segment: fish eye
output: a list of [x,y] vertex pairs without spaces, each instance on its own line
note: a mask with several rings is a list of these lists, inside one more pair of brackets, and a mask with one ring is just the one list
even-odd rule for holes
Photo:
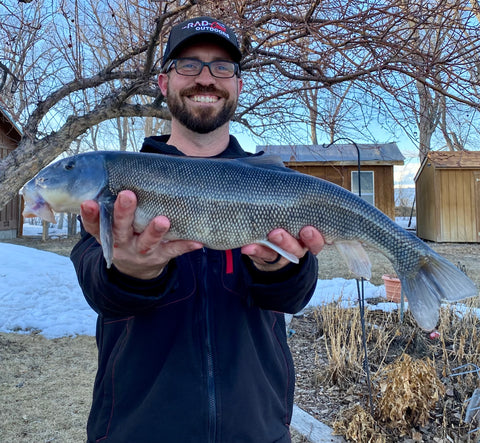
[[66,163],[64,167],[66,170],[70,170],[74,169],[75,165],[76,164],[72,161],[69,161],[71,162]]

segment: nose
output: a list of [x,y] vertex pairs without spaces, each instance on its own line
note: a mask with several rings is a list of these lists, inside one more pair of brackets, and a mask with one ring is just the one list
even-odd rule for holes
[[195,79],[197,83],[204,85],[208,85],[213,84],[216,82],[215,77],[211,74],[208,66],[203,66],[201,72],[197,75]]

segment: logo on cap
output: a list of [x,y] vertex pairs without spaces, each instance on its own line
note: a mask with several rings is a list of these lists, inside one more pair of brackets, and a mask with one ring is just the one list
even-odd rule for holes
[[209,31],[218,33],[227,38],[230,39],[229,33],[228,35],[227,30],[225,25],[217,21],[210,22],[207,20],[202,20],[200,21],[198,20],[194,22],[190,22],[185,26],[181,29],[189,29],[193,28],[197,31]]

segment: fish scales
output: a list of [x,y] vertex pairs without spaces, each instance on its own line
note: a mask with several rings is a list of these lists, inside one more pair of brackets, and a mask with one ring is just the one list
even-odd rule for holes
[[[157,215],[166,215],[171,221],[170,239],[190,239],[198,241],[213,249],[230,249],[264,239],[266,233],[276,228],[283,228],[298,237],[299,231],[308,223],[320,229],[328,242],[332,242],[336,239],[361,239],[382,250],[397,265],[414,272],[418,266],[415,249],[406,247],[409,243],[398,246],[399,235],[405,237],[405,231],[397,229],[390,219],[361,199],[352,200],[351,194],[329,182],[319,180],[306,175],[257,167],[246,167],[239,162],[220,160],[183,158],[182,164],[175,158],[153,157],[141,155],[130,162],[116,162],[114,157],[107,165],[109,176],[109,186],[114,194],[128,188],[137,194],[140,208],[136,225],[139,231],[143,230],[150,220]],[[363,226],[364,235],[359,238],[359,226]],[[390,242],[386,242],[390,237],[388,233],[394,234]],[[413,239],[411,246],[418,245]],[[195,223],[191,220],[196,214]]]
[[[212,168],[209,164],[203,166],[203,159],[196,159],[195,163],[185,162],[179,168],[177,162],[153,162],[139,158],[137,162],[132,163],[126,171],[122,165],[113,163],[108,166],[111,177],[109,185],[116,194],[123,189],[131,189],[137,194],[139,206],[137,226],[140,231],[156,215],[166,215],[171,221],[170,237],[194,239],[200,241],[213,248],[223,249],[245,245],[253,239],[265,239],[265,229],[276,222],[292,230],[300,230],[299,223],[289,223],[288,208],[294,208],[295,199],[286,193],[278,192],[275,200],[268,197],[275,191],[275,184],[268,176],[252,174],[243,175],[241,167],[234,167],[222,161],[215,161]],[[136,171],[141,171],[142,184],[140,187],[125,183],[125,177]],[[158,178],[161,177],[162,194],[158,193]],[[249,190],[244,187],[247,182]],[[250,187],[256,191],[250,192]]]
[[[456,300],[477,295],[477,289],[468,277],[415,236],[401,228],[380,211],[352,193],[332,183],[310,176],[291,171],[270,159],[261,157],[227,160],[112,152],[98,152],[83,154],[59,161],[43,170],[24,187],[26,205],[25,214],[37,213],[50,220],[54,219],[52,210],[59,211],[71,210],[87,199],[95,199],[100,203],[102,245],[108,267],[113,259],[111,216],[114,201],[119,192],[127,189],[136,193],[138,202],[134,225],[141,232],[154,216],[163,215],[169,218],[171,227],[165,239],[193,239],[215,249],[230,249],[257,242],[265,243],[269,232],[276,228],[283,228],[298,238],[301,229],[308,225],[316,227],[328,243],[334,243],[345,258],[350,269],[359,276],[369,278],[371,265],[360,244],[366,243],[380,250],[392,263],[400,279],[411,310],[420,325],[426,329],[433,329],[438,319],[438,310],[441,300]],[[288,257],[288,252],[276,250]]]

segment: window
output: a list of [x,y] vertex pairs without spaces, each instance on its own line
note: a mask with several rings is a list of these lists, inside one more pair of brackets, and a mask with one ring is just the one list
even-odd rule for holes
[[[364,200],[373,205],[375,204],[374,191],[374,175],[373,171],[361,171],[360,174],[361,196]],[[351,171],[351,189],[354,194],[359,195],[358,182],[358,171]]]

